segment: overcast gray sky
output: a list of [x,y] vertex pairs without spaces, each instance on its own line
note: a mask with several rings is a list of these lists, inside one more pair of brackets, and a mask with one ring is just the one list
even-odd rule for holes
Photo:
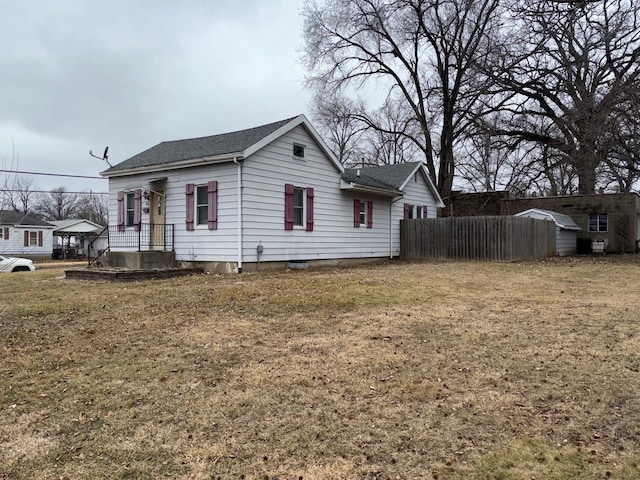
[[[90,149],[101,156],[105,146],[109,145],[109,162],[115,164],[162,141],[203,136],[251,127],[308,112],[310,96],[302,87],[303,70],[296,51],[302,46],[301,0],[108,0],[36,0],[28,1],[0,0],[0,11],[3,19],[0,34],[0,162],[1,169],[94,176],[108,166],[88,155]],[[36,187],[45,190],[64,185],[69,191],[107,191],[107,181],[23,175],[32,178]],[[0,172],[0,179],[5,180],[7,174]]]

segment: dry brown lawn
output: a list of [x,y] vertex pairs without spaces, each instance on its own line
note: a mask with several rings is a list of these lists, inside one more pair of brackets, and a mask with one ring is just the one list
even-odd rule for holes
[[0,276],[0,479],[293,479],[640,479],[640,263],[632,256],[500,264],[472,263],[391,263],[360,267],[218,276],[204,275],[131,284],[65,280],[60,267]]

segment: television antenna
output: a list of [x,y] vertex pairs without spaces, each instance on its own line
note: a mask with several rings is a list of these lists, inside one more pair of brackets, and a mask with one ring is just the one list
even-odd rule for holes
[[107,146],[106,146],[102,157],[96,156],[98,155],[93,154],[92,150],[89,150],[89,154],[93,157],[102,160],[107,163],[108,166],[109,164],[109,167],[113,167],[112,166],[108,160],[108,151],[109,147]]

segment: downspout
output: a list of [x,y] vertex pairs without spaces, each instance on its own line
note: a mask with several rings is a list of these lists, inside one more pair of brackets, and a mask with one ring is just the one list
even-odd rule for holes
[[243,259],[242,255],[243,245],[242,204],[242,165],[235,156],[233,160],[237,167],[237,195],[238,203],[237,207],[238,211],[238,222],[237,243],[238,247],[237,260],[237,273],[242,273],[243,267]]
[[393,260],[393,218],[392,211],[394,203],[403,198],[402,195],[391,200],[389,207],[389,213],[390,217],[389,226],[389,258]]

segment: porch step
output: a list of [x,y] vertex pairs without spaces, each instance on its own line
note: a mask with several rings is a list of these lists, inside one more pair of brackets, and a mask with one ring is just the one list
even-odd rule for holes
[[102,265],[107,268],[115,268],[135,270],[173,269],[176,265],[175,252],[169,251],[136,251],[130,252],[110,251],[105,254]]

